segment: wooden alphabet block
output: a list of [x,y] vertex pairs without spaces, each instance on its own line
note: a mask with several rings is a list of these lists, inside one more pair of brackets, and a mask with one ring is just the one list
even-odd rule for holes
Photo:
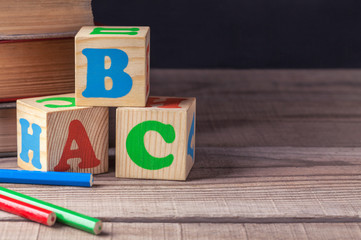
[[74,94],[64,94],[45,97],[32,98],[17,100],[17,130],[18,152],[18,166],[26,170],[83,172],[96,174],[108,171],[108,108],[100,107],[75,107],[75,101]]
[[149,62],[150,40],[150,31],[149,27],[102,27],[93,26],[91,27],[82,27],[75,37],[75,90],[76,106],[145,106],[149,93]]
[[195,134],[196,112],[196,98],[155,97],[149,97],[147,107],[121,107],[116,109],[116,177],[129,178],[156,179],[179,180],[186,180],[194,162],[195,152]]

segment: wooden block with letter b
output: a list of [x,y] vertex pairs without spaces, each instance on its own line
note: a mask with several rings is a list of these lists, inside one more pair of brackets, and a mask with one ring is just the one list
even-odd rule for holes
[[129,178],[156,179],[179,180],[185,180],[194,163],[195,143],[196,98],[153,97],[149,97],[147,107],[121,107],[116,109],[116,177]]
[[17,101],[17,130],[18,152],[18,166],[26,170],[86,172],[96,174],[108,171],[108,108],[100,107],[75,107],[75,101],[74,94],[64,94],[45,97],[22,99]]
[[149,62],[150,40],[150,27],[93,27],[82,27],[75,38],[75,88],[76,106],[145,106],[149,93]]

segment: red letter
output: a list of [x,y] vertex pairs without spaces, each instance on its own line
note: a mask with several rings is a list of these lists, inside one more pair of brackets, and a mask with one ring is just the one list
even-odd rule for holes
[[[79,164],[79,168],[93,168],[99,165],[102,162],[96,158],[95,154],[85,129],[81,122],[78,120],[72,120],[69,126],[69,131],[68,136],[63,152],[62,156],[58,164],[54,169],[54,171],[66,171],[70,169],[70,165],[67,163],[68,159],[75,158],[79,158],[82,160]],[[71,150],[71,145],[74,139],[78,145],[78,149],[74,150]]]
[[156,106],[156,107],[161,108],[182,108],[178,105],[184,100],[187,100],[183,98],[167,98],[163,99],[154,97],[149,97],[148,100],[146,107],[155,107],[154,105],[161,104],[161,106]]

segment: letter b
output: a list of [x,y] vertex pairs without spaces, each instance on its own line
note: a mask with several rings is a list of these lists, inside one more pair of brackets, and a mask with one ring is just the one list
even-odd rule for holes
[[[81,52],[87,57],[87,82],[86,89],[82,93],[83,96],[87,98],[119,98],[124,96],[128,94],[132,88],[133,82],[132,78],[126,73],[124,71],[128,64],[128,55],[123,51],[119,49],[105,49],[86,48]],[[111,89],[107,90],[105,87],[105,77],[110,77],[113,83]],[[107,70],[105,67],[105,57],[109,57],[111,61],[111,65]]]

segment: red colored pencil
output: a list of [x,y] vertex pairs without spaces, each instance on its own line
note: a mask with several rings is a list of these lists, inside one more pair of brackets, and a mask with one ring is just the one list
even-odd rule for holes
[[20,201],[0,194],[0,210],[2,210],[10,213],[15,214],[33,221],[44,224],[48,226],[53,226],[56,220],[56,215],[54,212]]

